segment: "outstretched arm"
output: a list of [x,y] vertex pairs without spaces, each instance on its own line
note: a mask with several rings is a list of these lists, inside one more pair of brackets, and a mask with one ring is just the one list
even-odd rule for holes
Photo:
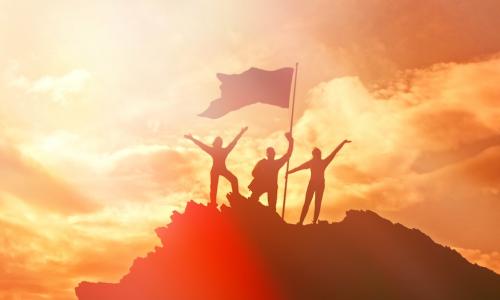
[[331,163],[331,162],[336,155],[342,148],[345,144],[350,143],[352,142],[349,140],[345,140],[337,146],[332,152],[331,154],[327,156],[324,160],[327,164]]
[[281,158],[277,160],[280,165],[286,164],[285,163],[290,159],[293,149],[294,142],[293,138],[289,132],[285,133],[285,135],[289,143],[287,151]]
[[238,141],[241,137],[248,129],[248,127],[243,127],[245,128],[242,128],[238,135],[233,139],[233,141],[225,148],[229,151],[233,151],[232,150],[236,145]]
[[288,171],[288,174],[291,174],[296,172],[302,170],[310,168],[310,161],[308,161],[304,163],[295,168],[292,169]]
[[209,146],[203,143],[195,138],[190,134],[186,134],[184,137],[189,140],[190,140],[199,147],[206,152],[210,154],[211,152],[212,147]]

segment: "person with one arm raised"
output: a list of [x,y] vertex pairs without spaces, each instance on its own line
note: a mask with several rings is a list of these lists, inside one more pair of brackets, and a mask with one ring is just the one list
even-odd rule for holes
[[346,144],[352,142],[349,140],[345,140],[340,144],[324,159],[321,158],[321,150],[315,147],[312,151],[312,159],[295,168],[291,169],[287,174],[291,174],[301,170],[310,169],[311,175],[309,183],[306,192],[305,201],[298,224],[302,225],[307,214],[313,195],[315,196],[315,207],[313,220],[313,224],[317,223],[320,212],[322,199],[325,186],[325,170],[332,161],[336,155],[342,148]]
[[232,151],[243,134],[247,131],[248,127],[244,127],[227,147],[223,147],[223,141],[221,137],[217,136],[214,140],[211,146],[203,143],[189,134],[185,135],[185,138],[191,141],[211,156],[213,161],[210,176],[210,206],[217,206],[217,193],[219,178],[221,176],[227,179],[231,185],[233,194],[239,194],[238,179],[234,174],[227,169],[226,160],[230,152]]
[[252,172],[253,179],[249,186],[248,186],[252,193],[248,199],[254,201],[259,201],[260,196],[265,193],[267,193],[269,207],[274,211],[276,210],[278,186],[278,173],[282,166],[290,159],[293,149],[294,140],[290,132],[286,132],[285,136],[288,142],[288,148],[286,153],[282,157],[275,159],[276,153],[274,147],[268,147],[266,150],[266,158],[259,161],[254,168]]

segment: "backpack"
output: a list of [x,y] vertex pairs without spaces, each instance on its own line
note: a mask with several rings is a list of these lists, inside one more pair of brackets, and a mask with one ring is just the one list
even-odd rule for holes
[[252,171],[252,176],[255,178],[262,177],[263,174],[265,174],[265,165],[266,159],[262,159],[257,163]]

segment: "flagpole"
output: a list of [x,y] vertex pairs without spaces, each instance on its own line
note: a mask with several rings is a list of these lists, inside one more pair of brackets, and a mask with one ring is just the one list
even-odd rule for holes
[[[292,104],[291,108],[290,125],[289,130],[291,137],[293,132],[294,115],[295,101],[296,89],[298,70],[298,61],[295,66],[294,86],[293,89]],[[286,196],[287,196],[288,176],[289,167],[290,161],[290,157],[287,161],[286,168],[285,180],[284,191],[283,201],[282,212],[282,219],[284,220],[285,216]]]

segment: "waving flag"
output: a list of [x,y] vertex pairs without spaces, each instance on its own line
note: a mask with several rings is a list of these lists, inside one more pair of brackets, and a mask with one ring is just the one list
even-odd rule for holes
[[216,74],[221,83],[220,87],[221,91],[221,97],[212,101],[207,109],[199,115],[205,117],[214,119],[221,117],[230,112],[255,103],[261,103],[273,105],[285,108],[289,108],[289,99],[294,68],[284,68],[272,71],[268,71],[256,68],[252,68],[240,74]]

